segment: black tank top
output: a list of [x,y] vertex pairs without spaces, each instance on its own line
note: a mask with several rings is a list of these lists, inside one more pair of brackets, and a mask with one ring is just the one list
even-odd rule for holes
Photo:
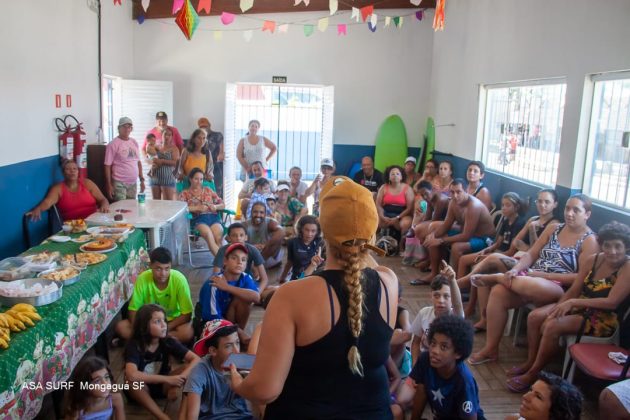
[[[344,272],[340,270],[327,270],[317,274],[325,279],[328,287],[331,311],[331,330],[320,339],[306,346],[296,346],[290,370],[280,396],[266,408],[264,419],[336,419],[379,420],[392,418],[389,402],[388,379],[385,366],[390,350],[390,341],[393,331],[380,314],[379,307],[381,288],[381,281],[377,272],[366,268],[363,272],[364,302],[364,326],[358,344],[364,371],[363,377],[353,374],[348,365],[347,353],[353,342],[347,319],[348,297],[343,280]],[[340,317],[334,325],[333,289],[340,303]]]

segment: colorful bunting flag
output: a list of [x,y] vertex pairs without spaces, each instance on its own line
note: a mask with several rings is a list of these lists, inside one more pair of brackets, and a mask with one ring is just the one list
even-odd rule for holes
[[199,17],[191,3],[190,0],[186,0],[185,2],[177,14],[175,21],[189,41],[192,37],[198,25],[199,21]]
[[370,31],[374,33],[376,30],[377,29],[376,26],[372,25],[371,21],[369,21],[368,20],[367,25]]
[[311,36],[313,34],[314,30],[314,25],[308,24],[303,26],[304,35],[307,37]]
[[414,5],[415,6],[419,6],[422,1],[423,0],[410,0],[410,3]]
[[334,15],[337,12],[338,8],[338,0],[329,0],[329,3],[330,15]]
[[385,22],[384,26],[387,27],[389,26],[391,22],[391,18],[390,16],[386,16],[385,18]]
[[223,37],[222,32],[223,31],[214,31],[213,36],[214,34],[214,40],[217,41],[221,41]]
[[254,0],[240,0],[240,6],[241,10],[243,13],[252,8],[253,6]]
[[310,2],[310,0],[295,0],[294,6],[298,6],[300,3],[304,2],[305,6],[308,7]]
[[353,19],[357,22],[359,21],[360,17],[360,11],[358,8],[354,7],[352,7],[352,10],[351,19]]
[[423,10],[420,10],[415,13],[416,20],[422,21],[424,13]]
[[173,0],[172,10],[172,14],[174,15],[181,9],[184,4],[184,0]]
[[149,7],[150,3],[150,0],[142,0],[141,3],[143,10],[146,12]]
[[205,9],[206,13],[206,14],[210,14],[212,0],[199,0],[198,6],[197,7],[197,11],[198,13]]
[[143,24],[145,20],[145,16],[146,15],[142,14],[138,16],[137,19],[138,24]]
[[113,4],[116,5],[116,4],[121,5],[121,0],[113,0]]
[[276,25],[275,21],[271,21],[267,20],[263,23],[262,31],[269,31],[272,33],[274,33]]
[[340,35],[347,35],[347,25],[345,24],[338,24],[337,27],[337,34]]
[[402,16],[398,16],[393,18],[394,25],[399,28],[400,27],[402,26],[403,22],[403,18]]
[[319,19],[318,24],[318,30],[321,32],[325,32],[329,24],[329,18],[327,17],[325,18],[323,18]]
[[253,30],[247,30],[243,32],[243,37],[246,42],[250,42],[252,40],[253,36]]
[[224,25],[228,25],[232,23],[235,19],[235,15],[231,13],[226,12],[222,12],[220,19],[221,21]]
[[363,22],[365,22],[370,15],[372,15],[374,8],[374,6],[373,5],[370,5],[363,7],[360,9]]
[[377,14],[373,13],[370,17],[370,22],[372,25],[372,26],[376,27],[378,21],[378,17]]
[[289,28],[289,25],[287,24],[283,24],[279,26],[278,27],[278,32],[281,33],[287,33]]
[[444,14],[445,2],[447,0],[437,0],[434,18],[433,23],[433,27],[434,31],[443,30],[444,28],[445,12]]

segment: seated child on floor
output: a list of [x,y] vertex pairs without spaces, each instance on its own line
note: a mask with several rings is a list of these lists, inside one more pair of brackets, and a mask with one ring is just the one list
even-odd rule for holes
[[251,305],[260,301],[259,289],[251,276],[244,272],[248,258],[248,249],[244,244],[236,242],[229,245],[225,251],[225,258],[222,272],[214,273],[212,277],[204,283],[200,291],[201,320],[205,322],[216,319],[226,319],[234,323],[240,328],[239,333],[244,338],[243,330],[245,329],[251,310]]
[[319,253],[322,246],[321,229],[318,221],[316,217],[309,215],[305,215],[299,219],[296,227],[298,236],[287,241],[287,261],[279,280],[280,283],[285,283],[290,270],[291,272],[290,280],[293,280],[305,277],[305,271],[311,263],[312,258]]
[[[73,370],[70,382],[74,384],[73,388],[66,393],[65,419],[112,418],[120,419],[125,417],[124,401],[120,392],[112,392],[111,388],[114,377],[106,361],[96,356],[85,356]],[[95,388],[86,388],[87,384]]]
[[245,420],[253,418],[245,400],[230,389],[229,376],[224,376],[223,364],[231,354],[240,352],[240,344],[237,332],[238,328],[229,321],[221,319],[216,319],[207,323],[204,328],[200,340],[195,343],[193,350],[201,359],[191,371],[184,387],[179,419],[241,419]]
[[[180,390],[193,366],[199,361],[198,357],[184,346],[175,338],[167,335],[168,329],[165,311],[161,306],[154,304],[145,304],[137,313],[134,321],[133,338],[128,342],[125,352],[125,378],[130,383],[144,383],[145,386],[139,387],[130,386],[127,395],[141,405],[160,420],[169,418],[153,399],[166,397],[172,401],[177,399]],[[187,364],[171,371],[169,360],[171,356],[178,360],[182,360]]]

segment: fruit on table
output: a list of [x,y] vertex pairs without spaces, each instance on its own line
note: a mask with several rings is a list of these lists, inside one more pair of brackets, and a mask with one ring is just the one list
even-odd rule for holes
[[19,332],[35,325],[34,321],[40,321],[41,317],[33,306],[25,303],[15,304],[11,309],[3,313],[0,313],[0,348],[5,349],[9,348],[10,336],[10,331]]

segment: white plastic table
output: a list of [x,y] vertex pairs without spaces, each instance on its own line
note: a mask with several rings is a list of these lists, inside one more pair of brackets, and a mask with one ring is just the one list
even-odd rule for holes
[[115,224],[114,215],[117,214],[116,210],[129,210],[129,212],[122,213],[125,223],[133,224],[134,226],[148,231],[149,235],[149,246],[151,249],[161,245],[160,230],[180,217],[185,217],[188,210],[187,203],[181,201],[163,200],[147,200],[143,205],[132,199],[127,199],[110,204],[110,213],[103,213],[97,212],[89,216],[86,220],[89,223],[106,225]]

